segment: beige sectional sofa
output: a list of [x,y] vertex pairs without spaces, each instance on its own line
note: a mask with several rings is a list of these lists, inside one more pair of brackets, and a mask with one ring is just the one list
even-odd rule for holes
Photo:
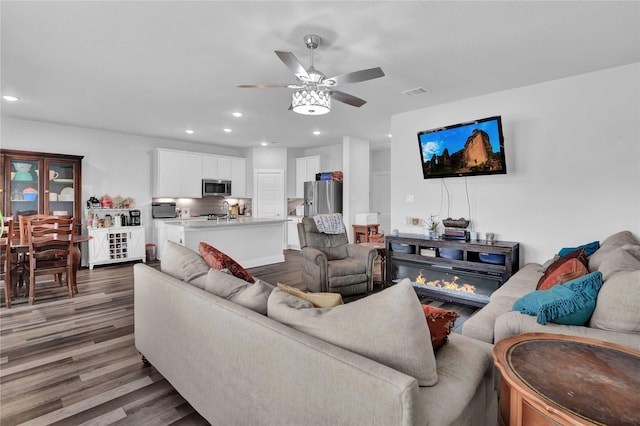
[[[418,379],[389,366],[396,359],[377,361],[376,343],[372,341],[371,357],[349,350],[274,319],[260,312],[265,305],[278,310],[279,318],[289,318],[303,308],[320,315],[329,311],[314,311],[301,299],[288,295],[259,280],[252,285],[222,272],[208,269],[192,254],[174,246],[164,253],[162,272],[142,263],[134,266],[135,294],[135,345],[140,352],[204,418],[213,424],[315,425],[495,425],[497,421],[496,379],[490,345],[461,335],[451,335],[448,342],[433,354],[430,343],[428,351],[415,351],[406,347],[397,347],[398,359],[422,359],[427,352],[435,363],[433,371],[428,371],[431,386],[420,386]],[[370,312],[366,313],[367,297],[357,301],[360,329],[370,321],[375,336],[385,336],[384,320],[393,325],[394,318],[384,318],[390,313],[401,315],[410,309],[390,303],[405,291],[402,285],[372,301]],[[429,340],[428,328],[416,327],[400,333],[426,332]],[[349,312],[351,304],[346,304],[340,312]],[[227,290],[220,290],[222,280]],[[247,293],[253,294],[249,303]]]
[[515,301],[525,295],[536,290],[536,286],[545,269],[543,265],[532,263],[525,265],[501,287],[493,293],[489,303],[463,324],[462,329],[463,335],[490,343],[512,336],[530,332],[552,333],[586,337],[614,343],[640,350],[640,257],[640,244],[630,231],[622,231],[608,237],[600,244],[600,248],[587,259],[589,272],[600,271],[603,276],[603,284],[597,297],[595,310],[587,325],[583,326],[557,324],[549,322],[544,325],[537,323],[535,316],[528,315],[511,310]]

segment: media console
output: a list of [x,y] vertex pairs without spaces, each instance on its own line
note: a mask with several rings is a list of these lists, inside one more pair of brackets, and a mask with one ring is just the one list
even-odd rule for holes
[[410,279],[418,295],[432,299],[480,307],[488,303],[490,295],[513,275],[519,268],[519,242],[496,241],[489,243],[482,241],[435,240],[418,234],[400,234],[396,236],[385,237],[386,251],[386,285],[392,285],[405,278]]

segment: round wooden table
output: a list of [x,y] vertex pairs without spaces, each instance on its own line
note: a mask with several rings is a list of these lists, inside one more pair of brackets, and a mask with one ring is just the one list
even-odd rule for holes
[[640,352],[626,347],[593,339],[571,336],[540,333],[528,333],[499,341],[493,348],[493,355],[497,366],[502,374],[500,401],[500,413],[501,425],[554,425],[558,424],[595,425],[640,425]]

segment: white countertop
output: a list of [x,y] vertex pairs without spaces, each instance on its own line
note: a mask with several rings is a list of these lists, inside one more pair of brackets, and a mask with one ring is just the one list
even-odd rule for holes
[[228,220],[226,219],[220,219],[219,221],[206,219],[206,218],[198,220],[189,219],[185,220],[174,220],[165,222],[166,225],[180,226],[184,227],[185,231],[190,230],[196,230],[206,228],[228,227],[241,226],[249,226],[266,224],[281,223],[287,222],[287,219],[260,218],[246,217]]

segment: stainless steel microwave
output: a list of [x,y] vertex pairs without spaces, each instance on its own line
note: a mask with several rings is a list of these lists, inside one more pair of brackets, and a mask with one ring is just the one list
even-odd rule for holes
[[202,197],[217,196],[231,196],[231,191],[232,185],[231,181],[227,180],[206,179],[202,179]]

